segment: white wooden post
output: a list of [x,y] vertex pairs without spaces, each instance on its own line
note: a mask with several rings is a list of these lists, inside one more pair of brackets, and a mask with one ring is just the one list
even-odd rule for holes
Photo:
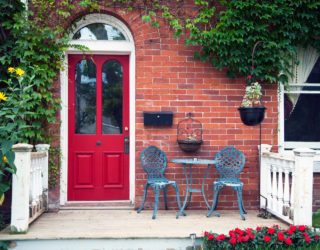
[[29,223],[29,201],[30,179],[31,157],[31,151],[34,146],[27,144],[16,144],[12,146],[15,153],[15,159],[14,163],[17,169],[16,174],[13,175],[12,180],[12,196],[11,219],[11,232],[16,233],[22,233],[27,231]]
[[46,152],[47,157],[45,162],[43,162],[43,165],[41,170],[42,174],[42,185],[43,189],[42,191],[46,194],[45,197],[46,197],[44,201],[45,203],[46,211],[48,208],[48,186],[49,162],[49,153],[48,153],[50,146],[49,144],[39,144],[35,145],[37,152]]
[[266,209],[267,202],[268,196],[268,183],[269,179],[268,178],[270,174],[269,166],[267,162],[267,159],[263,157],[261,157],[261,161],[260,178],[260,208]]
[[294,179],[293,187],[294,191],[294,201],[293,208],[294,206],[293,215],[293,221],[294,225],[303,225],[312,226],[312,216],[313,184],[313,164],[315,153],[315,151],[307,148],[294,149],[295,160]]
[[260,158],[261,161],[260,166],[260,195],[263,195],[261,196],[260,197],[260,208],[266,208],[267,203],[268,203],[267,199],[269,198],[268,195],[268,189],[272,187],[267,186],[270,185],[271,181],[269,183],[270,171],[270,167],[266,157],[262,157],[263,153],[268,152],[270,152],[272,145],[266,144],[257,145],[261,155]]

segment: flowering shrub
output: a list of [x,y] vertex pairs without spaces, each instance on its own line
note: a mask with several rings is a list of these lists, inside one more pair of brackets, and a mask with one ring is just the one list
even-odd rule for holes
[[320,249],[320,236],[311,229],[303,225],[297,226],[292,225],[286,230],[281,229],[276,225],[272,227],[257,227],[256,229],[248,228],[244,230],[237,228],[230,230],[228,235],[211,233],[212,232],[204,232],[203,240],[204,250],[225,249],[233,250],[238,249]]
[[7,70],[8,76],[0,76],[1,87],[0,92],[0,118],[1,116],[0,125],[0,206],[3,202],[5,192],[9,190],[11,183],[11,174],[15,173],[16,169],[14,165],[14,154],[11,149],[13,144],[19,141],[23,137],[22,135],[29,126],[26,122],[29,116],[33,114],[29,103],[32,98],[31,93],[32,83],[31,85],[32,79],[25,75],[25,71],[20,68],[9,67]]

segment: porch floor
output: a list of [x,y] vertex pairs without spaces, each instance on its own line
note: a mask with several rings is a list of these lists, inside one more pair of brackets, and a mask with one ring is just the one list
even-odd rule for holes
[[186,210],[187,216],[183,216],[178,219],[175,218],[176,213],[173,209],[168,211],[162,210],[158,211],[156,220],[151,220],[152,210],[145,210],[138,214],[133,210],[60,210],[59,212],[53,213],[45,213],[34,222],[30,226],[27,234],[12,234],[6,229],[0,232],[0,240],[10,240],[59,239],[94,239],[111,238],[115,239],[128,238],[183,238],[190,237],[190,233],[196,233],[197,237],[202,236],[204,230],[228,234],[229,230],[236,228],[254,228],[257,226],[271,226],[277,224],[284,229],[288,225],[275,218],[269,219],[265,219],[257,217],[258,211],[248,211],[245,221],[241,220],[238,211],[219,211],[221,215],[220,217],[213,216],[209,218],[206,217],[206,210]]

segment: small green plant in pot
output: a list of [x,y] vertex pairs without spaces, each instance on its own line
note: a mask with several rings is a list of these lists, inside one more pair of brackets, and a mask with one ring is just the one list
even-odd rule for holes
[[242,101],[241,106],[242,107],[259,107],[263,106],[261,104],[262,90],[261,85],[257,82],[255,82],[250,85],[246,87],[245,94]]
[[243,123],[248,126],[252,126],[260,124],[263,121],[264,117],[265,109],[266,109],[261,103],[261,99],[262,95],[261,86],[258,82],[255,82],[250,85],[246,87],[245,94],[242,101],[241,105],[238,109],[240,113],[240,117]]

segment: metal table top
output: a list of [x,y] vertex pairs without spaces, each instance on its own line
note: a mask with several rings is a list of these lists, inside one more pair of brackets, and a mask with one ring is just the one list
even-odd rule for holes
[[216,160],[206,159],[190,158],[181,158],[177,159],[172,159],[171,162],[173,163],[190,164],[205,164],[207,165],[216,164],[217,161]]

